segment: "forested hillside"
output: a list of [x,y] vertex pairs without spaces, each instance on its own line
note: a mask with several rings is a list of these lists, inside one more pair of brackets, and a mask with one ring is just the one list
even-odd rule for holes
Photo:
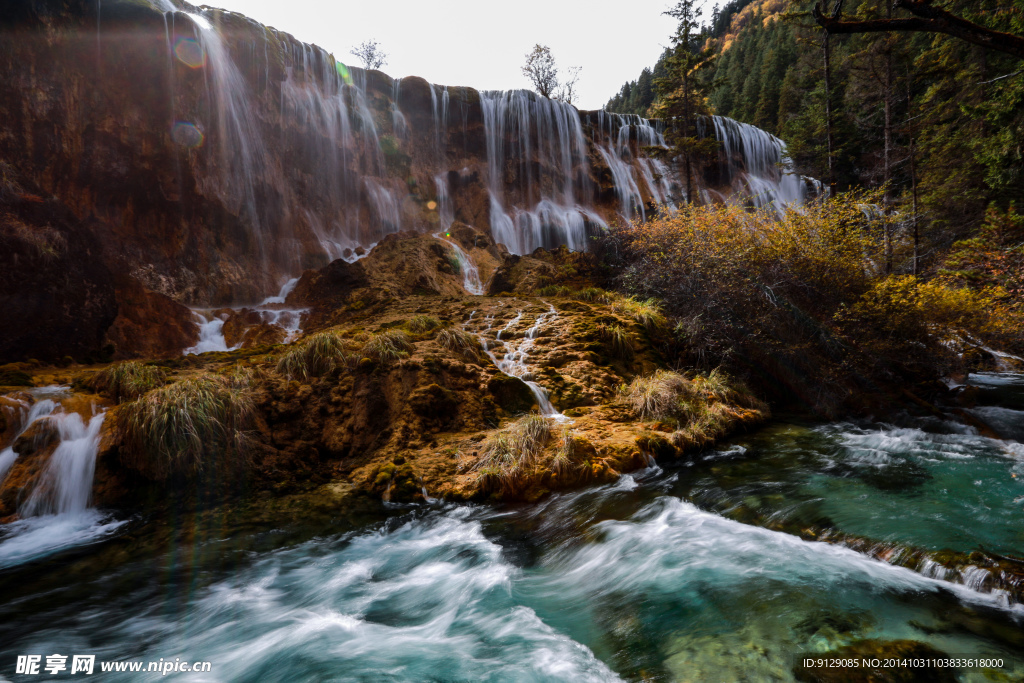
[[[808,0],[735,0],[705,19],[699,47],[712,47],[717,57],[697,73],[711,87],[707,103],[713,113],[754,124],[784,139],[800,172],[834,183],[836,189],[889,187],[885,203],[906,222],[916,222],[921,234],[921,259],[926,265],[954,241],[976,233],[989,207],[1004,211],[1024,196],[1022,145],[1024,138],[1024,72],[1019,58],[944,34],[925,32],[875,32],[830,36],[833,144],[831,172],[827,131],[823,31],[810,14],[815,3]],[[972,23],[1016,35],[1024,35],[1024,3],[1020,0],[953,0],[943,8]],[[657,84],[666,57],[651,69],[645,69],[636,82],[627,83],[605,106],[609,111],[654,115]],[[884,0],[869,0],[845,11],[859,19],[886,19],[887,8]],[[892,17],[910,17],[899,9]]]

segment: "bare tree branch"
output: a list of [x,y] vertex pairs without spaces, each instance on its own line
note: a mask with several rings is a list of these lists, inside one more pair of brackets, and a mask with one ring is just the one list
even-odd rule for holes
[[1024,59],[1024,37],[993,30],[966,20],[942,9],[932,6],[928,0],[893,0],[894,8],[903,9],[916,16],[910,18],[863,20],[845,20],[838,14],[826,15],[816,3],[812,11],[815,20],[830,34],[844,34],[899,31],[943,33],[974,44]]

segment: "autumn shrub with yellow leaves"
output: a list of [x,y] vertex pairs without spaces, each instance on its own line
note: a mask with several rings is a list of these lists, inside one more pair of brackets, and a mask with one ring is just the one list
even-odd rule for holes
[[980,340],[1003,339],[1020,328],[1019,316],[1009,315],[1000,288],[968,288],[949,281],[885,274],[883,250],[869,208],[877,199],[865,193],[850,193],[787,210],[779,217],[774,210],[755,211],[732,205],[684,206],[677,212],[613,231],[603,252],[621,254],[620,287],[637,300],[658,301],[670,319],[678,346],[697,363],[713,367],[724,362],[826,413],[834,413],[868,376],[894,379],[906,372],[927,374],[952,370],[958,359],[949,337]]

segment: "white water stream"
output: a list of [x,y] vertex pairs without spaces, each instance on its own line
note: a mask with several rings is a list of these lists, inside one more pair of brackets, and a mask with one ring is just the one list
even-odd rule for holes
[[[31,491],[23,491],[23,500],[18,509],[19,520],[0,527],[0,568],[23,563],[69,547],[96,541],[109,535],[124,523],[113,520],[90,507],[91,495],[101,428],[105,417],[105,412],[97,412],[87,421],[77,413],[65,411],[58,401],[63,394],[59,386],[28,390],[41,398],[28,409],[21,434],[42,421],[51,422],[48,428],[56,431],[57,444]],[[18,457],[11,447],[0,453],[0,483],[9,473]]]

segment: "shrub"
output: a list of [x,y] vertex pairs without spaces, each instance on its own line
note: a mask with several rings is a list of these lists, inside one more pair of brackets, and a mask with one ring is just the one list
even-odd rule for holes
[[248,379],[243,372],[230,377],[204,373],[151,391],[133,401],[123,404],[117,411],[116,427],[121,435],[121,460],[128,466],[155,480],[181,476],[193,476],[211,467],[247,464],[250,437],[247,432],[254,424],[254,408]]
[[437,334],[436,340],[445,349],[469,360],[475,361],[479,360],[482,348],[479,339],[474,335],[460,328],[446,327]]
[[118,403],[127,400],[136,399],[151,390],[163,385],[167,377],[166,372],[161,368],[143,364],[137,361],[128,361],[109,366],[95,375],[90,382],[91,388],[98,393],[106,395]]
[[537,456],[546,443],[550,434],[550,425],[549,420],[539,415],[533,414],[520,418],[491,437],[477,466],[482,485],[487,489],[513,493],[521,489],[532,475],[537,466]]
[[414,348],[406,332],[399,330],[394,329],[384,331],[372,336],[363,347],[362,354],[367,357],[372,358],[385,365],[396,361],[409,355]]
[[1024,326],[1021,316],[1003,303],[1005,291],[997,287],[978,289],[954,286],[938,280],[926,281],[909,276],[889,276],[877,283],[854,303],[837,314],[837,321],[846,328],[871,332],[867,343],[873,352],[926,362],[943,355],[951,366],[957,364],[949,345],[964,340],[1003,340],[1010,344],[1019,339]]
[[277,371],[291,378],[303,380],[328,374],[339,368],[349,367],[357,360],[352,353],[352,342],[335,331],[324,331],[312,335],[297,343],[278,360]]

